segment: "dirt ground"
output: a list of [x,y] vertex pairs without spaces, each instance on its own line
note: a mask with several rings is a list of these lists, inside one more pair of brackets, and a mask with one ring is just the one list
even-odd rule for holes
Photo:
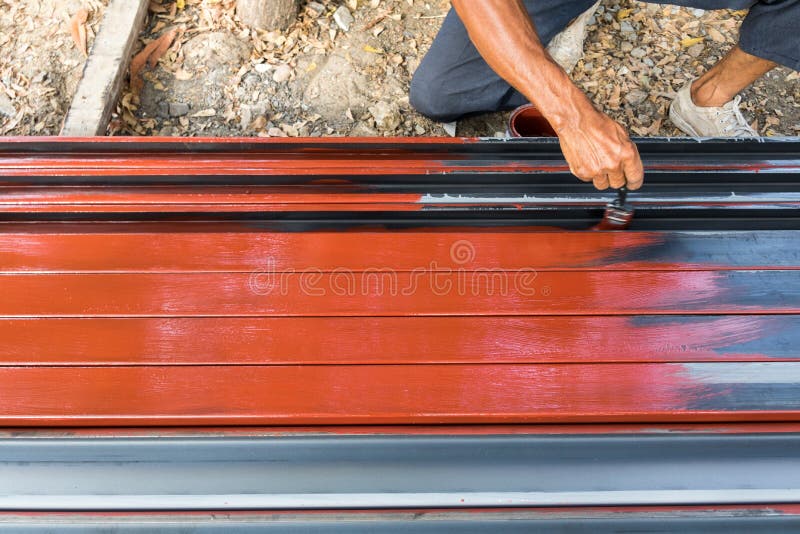
[[73,42],[69,28],[69,19],[82,7],[89,12],[86,26],[89,47],[99,26],[106,0],[0,0],[0,135],[53,135],[58,134],[83,70],[85,58]]
[[[141,92],[126,86],[108,133],[115,135],[323,136],[448,135],[443,126],[414,113],[408,102],[409,81],[436,34],[450,3],[446,0],[304,0],[297,22],[285,32],[260,32],[243,27],[235,17],[234,0],[151,0],[151,11],[136,50],[174,27],[179,31],[176,40],[154,69],[144,70]],[[605,0],[591,24],[584,55],[571,76],[602,109],[640,136],[681,136],[665,117],[670,98],[685,82],[709,67],[734,43],[744,12],[711,12],[631,1]],[[68,21],[82,6],[90,12],[87,24],[89,45],[101,19],[106,0],[0,0],[0,135],[57,135],[80,76],[84,58],[71,38]],[[800,136],[800,74],[779,67],[743,94],[743,110],[759,131],[768,136]],[[502,136],[507,114],[491,114],[459,122],[457,135]],[[346,31],[332,16],[343,5],[354,18]]]

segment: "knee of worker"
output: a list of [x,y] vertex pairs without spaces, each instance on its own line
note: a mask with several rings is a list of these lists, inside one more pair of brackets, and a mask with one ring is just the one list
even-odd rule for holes
[[431,119],[442,122],[449,122],[455,120],[463,115],[457,107],[454,99],[448,96],[442,77],[422,67],[417,69],[411,81],[409,96],[410,104],[421,114]]

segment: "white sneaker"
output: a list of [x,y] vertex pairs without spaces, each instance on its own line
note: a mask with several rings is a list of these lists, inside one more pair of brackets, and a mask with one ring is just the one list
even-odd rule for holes
[[669,118],[675,126],[688,135],[695,137],[759,137],[758,133],[750,127],[739,109],[740,96],[720,107],[702,107],[695,104],[691,95],[692,81],[681,88],[678,92],[670,107]]
[[568,73],[572,71],[583,54],[584,43],[588,33],[587,28],[588,20],[593,16],[602,0],[598,0],[595,4],[570,23],[570,25],[552,39],[547,49],[552,58]]

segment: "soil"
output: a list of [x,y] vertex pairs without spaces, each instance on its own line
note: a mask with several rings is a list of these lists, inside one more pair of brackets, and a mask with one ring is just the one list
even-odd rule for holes
[[[137,95],[127,85],[109,129],[111,135],[224,136],[448,136],[444,127],[415,113],[407,101],[410,79],[435,36],[449,6],[448,0],[304,0],[297,22],[284,32],[264,32],[242,27],[235,14],[235,0],[151,0],[151,11],[137,49],[174,27],[178,29],[178,37],[154,70],[145,70],[143,89]],[[718,11],[711,12],[630,1],[605,0],[590,22],[584,57],[572,73],[573,80],[605,111],[639,136],[681,136],[665,116],[670,100],[678,88],[716,62],[734,43],[744,12]],[[0,0],[0,131],[0,135],[57,135],[85,61],[70,37],[68,20],[81,7],[89,10],[88,31],[90,45],[106,2],[99,0]],[[764,136],[800,136],[800,74],[779,67],[743,93],[742,110]],[[493,113],[459,122],[457,135],[503,136],[507,113]],[[343,5],[355,19],[346,31],[335,22],[333,13]]]
[[83,70],[85,57],[72,40],[69,28],[69,20],[81,7],[88,10],[87,36],[90,47],[108,0],[40,0],[34,1],[0,0],[0,96],[0,135],[57,135],[70,104]]

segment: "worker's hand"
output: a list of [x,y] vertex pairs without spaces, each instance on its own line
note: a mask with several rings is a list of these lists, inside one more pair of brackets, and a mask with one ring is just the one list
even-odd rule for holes
[[573,174],[583,181],[593,183],[597,189],[604,190],[610,187],[615,188],[626,186],[631,190],[639,189],[643,181],[643,166],[637,149],[622,126],[604,114],[593,109],[581,113],[576,123],[563,126],[558,131],[561,148]]

